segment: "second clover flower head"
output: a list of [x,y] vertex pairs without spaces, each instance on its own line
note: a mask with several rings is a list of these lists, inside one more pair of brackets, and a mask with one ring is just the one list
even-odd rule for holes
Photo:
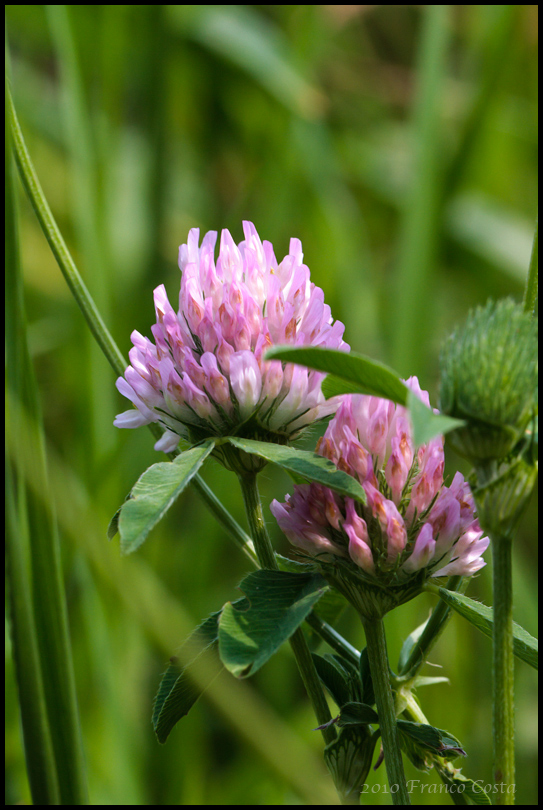
[[[472,494],[461,473],[457,472],[450,486],[445,486],[443,476],[444,464],[443,437],[438,437],[416,450],[406,409],[387,400],[365,395],[346,395],[317,447],[317,452],[331,460],[340,469],[356,478],[366,493],[367,502],[365,506],[315,483],[297,486],[283,504],[274,501],[270,509],[289,540],[316,563],[324,575],[366,614],[383,615],[394,606],[418,594],[426,578],[456,575],[470,576],[485,565],[482,555],[489,543],[476,519]],[[428,407],[429,395],[421,390],[416,377],[411,377],[406,383]]]
[[278,264],[271,243],[261,241],[253,223],[243,222],[245,239],[237,246],[228,230],[222,230],[218,260],[214,256],[217,232],[207,232],[199,246],[199,229],[193,229],[179,251],[179,266],[182,273],[178,312],[171,307],[163,284],[155,289],[154,296],[157,323],[151,327],[154,342],[134,331],[131,336],[130,365],[116,386],[136,407],[115,417],[115,426],[133,428],[156,421],[167,430],[154,448],[165,452],[174,451],[181,437],[195,442],[206,436],[224,436],[235,433],[258,439],[286,442],[311,422],[330,413],[334,406],[327,403],[320,389],[324,374],[297,366],[262,359],[267,349],[274,344],[308,345],[350,350],[343,340],[344,325],[332,320],[330,308],[324,302],[323,291],[311,282],[299,239],[291,239],[288,255]]

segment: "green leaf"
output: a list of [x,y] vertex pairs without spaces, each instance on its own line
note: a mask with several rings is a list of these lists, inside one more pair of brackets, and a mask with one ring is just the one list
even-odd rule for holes
[[343,687],[339,687],[334,678],[333,672],[324,667],[321,673],[320,662],[316,664],[317,670],[324,684],[329,691],[339,708],[350,703],[363,703],[362,692],[362,686],[358,669],[359,668],[340,654],[325,654],[323,657],[325,664],[328,663],[338,673],[342,680]]
[[244,610],[229,602],[224,606],[219,622],[219,652],[224,665],[236,677],[248,677],[258,670],[296,630],[328,587],[326,581],[318,574],[300,574],[267,570],[261,570],[248,575],[239,586],[248,599],[249,607]]
[[413,433],[414,442],[417,447],[421,445],[426,444],[432,439],[439,435],[443,435],[448,432],[464,425],[466,421],[436,413],[425,405],[413,391],[409,390],[407,397],[407,406],[409,410]]
[[[457,592],[451,592],[444,588],[429,586],[428,590],[438,593],[441,599],[448,605],[459,613],[488,637],[492,639],[493,612],[491,608]],[[527,663],[535,669],[538,669],[538,640],[533,637],[517,623],[513,622],[513,651],[516,656]]]
[[213,451],[215,441],[210,439],[182,453],[171,462],[161,462],[153,465],[146,470],[136,483],[131,493],[131,497],[121,508],[118,526],[121,538],[121,550],[127,554],[137,549],[145,540],[150,532],[163,516],[200,468],[207,457]]
[[360,393],[383,397],[403,406],[407,405],[407,388],[397,373],[385,365],[360,354],[316,347],[304,347],[278,346],[268,350],[265,359],[277,359],[302,365],[333,375],[337,382],[349,383],[351,387],[347,392],[343,389],[340,393]]
[[378,716],[376,711],[370,706],[366,704],[357,702],[351,702],[341,707],[340,714],[337,724],[340,727],[355,725],[366,725],[372,723],[378,723]]
[[312,347],[303,348],[282,346],[269,349],[265,358],[278,359],[303,365],[329,374],[321,387],[327,398],[344,394],[366,394],[386,398],[409,409],[413,430],[414,443],[417,447],[426,443],[436,436],[460,427],[464,422],[435,413],[429,408],[403,383],[398,374],[384,364],[353,352],[347,353],[337,350]]
[[[348,603],[344,596],[334,589],[330,588],[319,600],[312,611],[323,621],[330,625],[334,626],[347,607]],[[280,570],[296,573],[315,573],[315,564],[302,562],[288,558],[276,553],[275,557]],[[311,634],[314,635],[319,644],[323,641],[320,636],[314,632],[312,628],[306,626],[306,630]]]
[[427,620],[419,626],[413,631],[409,635],[403,643],[400,654],[398,664],[398,672],[402,675],[414,647],[419,641],[422,634],[428,623],[428,620]]
[[321,656],[317,654],[311,654],[320,679],[338,707],[348,703],[352,700],[353,696],[350,688],[350,674],[334,656],[330,655]]
[[349,394],[362,394],[366,393],[360,385],[353,382],[349,382],[329,372],[327,376],[324,380],[321,387],[324,395],[327,400],[332,398]]
[[[172,658],[167,670],[164,674],[155,699],[153,714],[153,725],[159,742],[164,743],[177,722],[188,713],[201,695],[223,668],[218,655],[218,627],[220,611],[212,614],[194,630],[183,646],[179,654],[186,663],[182,664],[179,657]],[[247,603],[244,598],[240,602]]]
[[228,437],[227,441],[236,447],[248,453],[256,455],[280,466],[288,471],[292,471],[302,476],[305,480],[319,483],[331,488],[343,495],[354,499],[364,504],[367,502],[366,495],[362,487],[355,478],[337,469],[335,465],[328,459],[315,453],[277,444],[234,437]]

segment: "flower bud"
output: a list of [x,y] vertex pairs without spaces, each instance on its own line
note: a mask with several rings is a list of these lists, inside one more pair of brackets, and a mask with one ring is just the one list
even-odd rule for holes
[[446,341],[442,349],[440,361],[441,375],[440,410],[447,415],[464,420],[466,425],[448,434],[448,440],[457,452],[471,461],[475,467],[507,456],[523,436],[537,406],[537,320],[523,311],[523,307],[509,298],[495,302],[491,301],[471,312],[464,327],[456,330]]

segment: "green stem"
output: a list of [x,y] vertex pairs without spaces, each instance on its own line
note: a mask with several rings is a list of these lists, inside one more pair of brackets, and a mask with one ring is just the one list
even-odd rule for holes
[[319,637],[324,641],[340,656],[348,660],[357,668],[360,666],[360,652],[342,637],[336,630],[323,620],[313,611],[306,617],[306,622]]
[[494,615],[493,634],[493,742],[494,746],[493,777],[498,790],[495,803],[499,805],[514,805],[515,764],[514,759],[514,675],[512,606],[513,598],[511,557],[512,553],[511,537],[492,535]]
[[[239,476],[248,520],[260,564],[263,568],[271,570],[278,570],[277,562],[265,524],[258,490],[256,472]],[[293,651],[306,689],[314,710],[319,726],[328,723],[331,719],[330,711],[324,695],[323,690],[302,630],[298,628],[289,640]],[[322,729],[322,734],[326,744],[334,742],[337,735],[334,727],[330,726]]]
[[[191,483],[206,504],[211,513],[234,541],[238,547],[246,556],[251,562],[255,568],[259,567],[257,555],[254,548],[253,541],[232,516],[210,488],[200,476],[195,476]],[[161,431],[156,423],[148,426],[154,428],[153,432],[156,437],[160,439]],[[172,458],[179,454],[178,453],[168,454]]]
[[393,696],[390,681],[385,632],[382,618],[368,618],[363,616],[362,620],[366,638],[367,649],[383,746],[385,764],[391,793],[393,805],[411,805],[403,769],[403,763],[399,743],[399,737]]

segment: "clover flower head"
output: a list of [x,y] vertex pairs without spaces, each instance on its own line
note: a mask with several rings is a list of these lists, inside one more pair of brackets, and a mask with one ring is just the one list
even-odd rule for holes
[[154,291],[156,322],[151,329],[154,341],[133,331],[130,364],[116,386],[136,407],[115,417],[116,427],[134,428],[157,421],[167,430],[154,448],[166,452],[175,449],[181,437],[195,442],[206,436],[225,436],[235,432],[249,437],[284,442],[297,435],[304,427],[330,413],[334,405],[326,402],[320,387],[325,374],[275,360],[264,361],[265,351],[274,344],[308,345],[350,350],[343,340],[344,324],[332,320],[330,307],[325,304],[323,291],[311,282],[299,239],[291,238],[289,253],[278,264],[271,243],[261,240],[252,222],[243,222],[245,239],[237,246],[228,230],[222,230],[218,260],[214,258],[217,232],[207,232],[199,246],[199,229],[190,230],[187,242],[179,248],[179,266],[182,273],[178,312],[171,307],[163,284]]
[[[273,502],[270,509],[287,537],[303,554],[311,557],[325,576],[364,612],[379,615],[417,594],[427,578],[456,575],[472,575],[486,564],[481,556],[489,544],[476,519],[472,494],[461,473],[457,472],[450,486],[443,485],[444,462],[443,437],[439,436],[417,449],[414,445],[411,425],[405,408],[374,396],[350,395],[345,397],[317,447],[317,452],[331,460],[341,470],[356,478],[365,490],[366,506],[315,483],[295,486],[293,495],[287,495],[284,503]],[[406,383],[426,405],[430,405],[428,393],[421,390],[417,379],[413,376]]]

